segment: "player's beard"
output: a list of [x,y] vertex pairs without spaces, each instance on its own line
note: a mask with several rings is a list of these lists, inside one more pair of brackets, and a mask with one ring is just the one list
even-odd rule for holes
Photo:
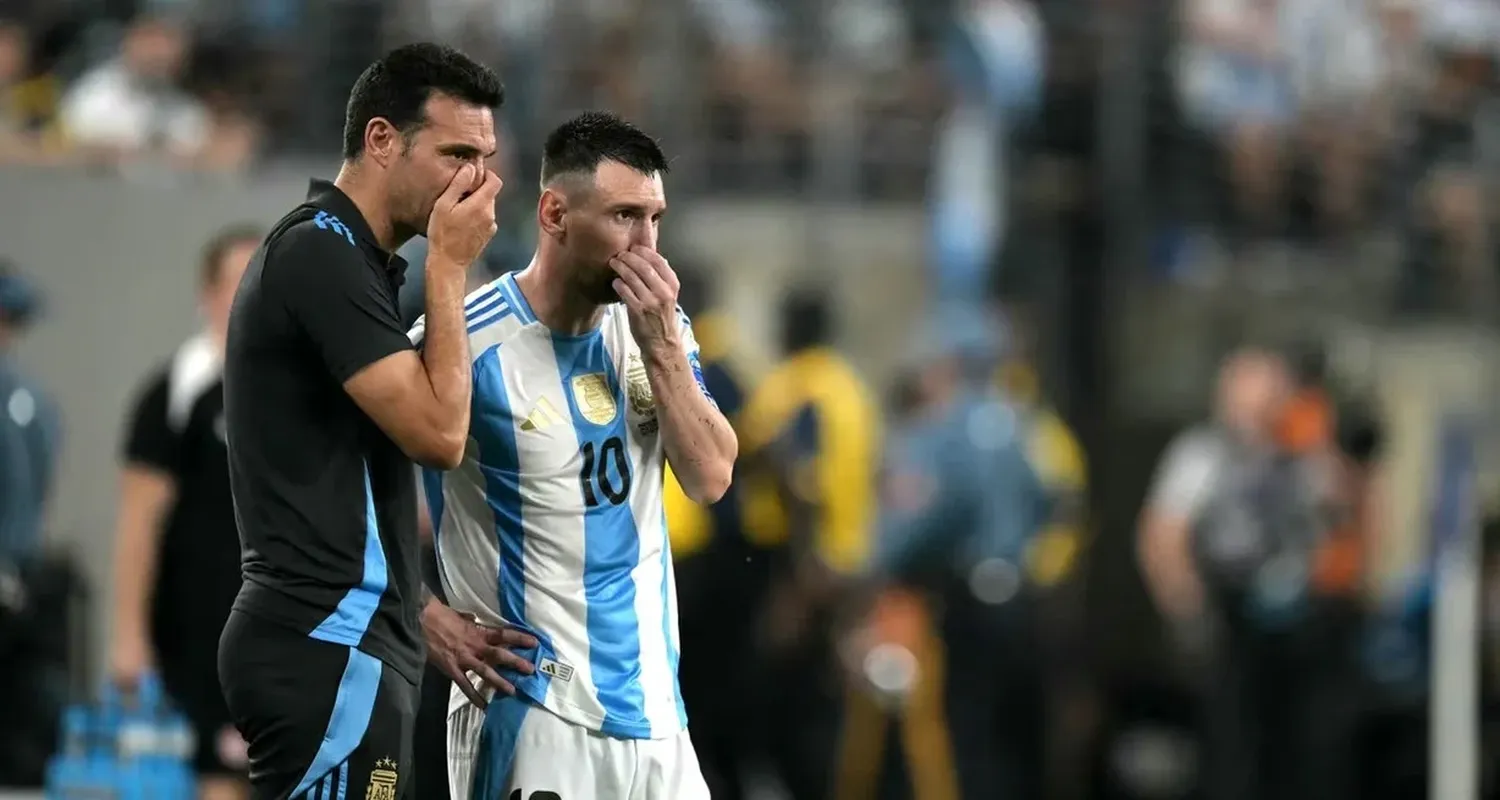
[[578,284],[580,294],[590,302],[599,305],[605,305],[617,302],[621,299],[613,286],[613,281],[617,277],[613,270],[605,265],[586,269],[580,277]]

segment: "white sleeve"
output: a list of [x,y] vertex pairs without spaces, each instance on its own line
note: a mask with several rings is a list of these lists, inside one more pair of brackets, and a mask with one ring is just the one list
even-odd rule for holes
[[1157,513],[1191,520],[1200,512],[1222,461],[1218,444],[1212,436],[1199,432],[1191,432],[1180,436],[1172,442],[1160,462],[1148,498],[1149,507]]
[[208,142],[210,127],[209,115],[203,105],[189,99],[169,104],[163,112],[166,116],[164,127],[167,140],[174,149],[193,151],[199,150]]

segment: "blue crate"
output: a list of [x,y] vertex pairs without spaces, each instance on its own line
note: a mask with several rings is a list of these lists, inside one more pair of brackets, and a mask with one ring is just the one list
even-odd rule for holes
[[111,687],[103,690],[95,704],[70,706],[63,714],[61,749],[48,766],[45,794],[47,800],[193,800],[196,785],[190,762],[195,744],[190,724],[167,701],[156,678],[147,676],[131,697],[123,697]]

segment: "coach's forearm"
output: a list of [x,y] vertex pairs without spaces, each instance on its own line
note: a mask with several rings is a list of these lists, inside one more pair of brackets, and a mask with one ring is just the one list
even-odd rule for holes
[[726,419],[699,387],[686,355],[679,346],[668,345],[644,354],[648,377],[656,402],[661,434],[667,459],[685,494],[700,505],[718,502],[730,486],[738,446],[737,437]]
[[423,351],[424,362],[439,415],[438,422],[447,439],[452,438],[460,456],[468,435],[472,384],[471,359],[464,312],[466,271],[462,266],[445,263],[435,254],[430,254],[425,265],[426,328]]

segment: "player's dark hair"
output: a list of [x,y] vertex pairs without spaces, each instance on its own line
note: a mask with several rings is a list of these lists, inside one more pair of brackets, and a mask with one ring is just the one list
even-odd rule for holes
[[385,118],[408,140],[427,123],[424,106],[432,94],[443,94],[469,104],[493,109],[503,105],[504,91],[500,79],[492,70],[451,47],[430,43],[414,43],[394,49],[366,68],[351,89],[345,116],[343,156],[346,160],[358,157],[364,150],[364,133],[371,119]]
[[578,173],[592,175],[604,161],[616,161],[645,175],[664,174],[669,171],[669,164],[659,144],[651,137],[632,124],[611,113],[594,111],[583,113],[555,128],[547,137],[544,144],[541,183],[546,185],[559,175]]
[[235,247],[245,244],[258,245],[264,237],[266,231],[255,225],[244,222],[223,228],[210,238],[203,248],[200,260],[200,286],[207,287],[215,285],[222,276],[225,258]]

